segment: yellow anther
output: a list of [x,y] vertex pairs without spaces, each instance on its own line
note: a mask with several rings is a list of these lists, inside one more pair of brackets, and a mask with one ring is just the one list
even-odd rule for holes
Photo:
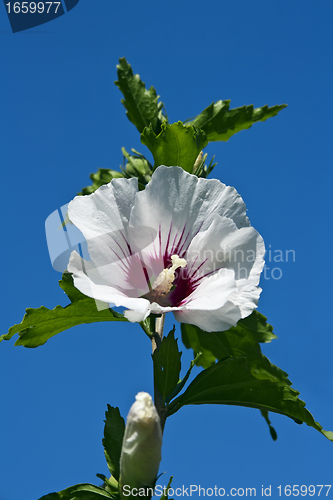
[[163,295],[169,292],[173,286],[173,282],[175,278],[175,270],[180,267],[184,268],[187,264],[186,260],[181,258],[177,255],[172,255],[171,258],[172,263],[172,267],[168,269],[164,269],[159,275],[155,281],[152,288],[155,294],[159,294]]

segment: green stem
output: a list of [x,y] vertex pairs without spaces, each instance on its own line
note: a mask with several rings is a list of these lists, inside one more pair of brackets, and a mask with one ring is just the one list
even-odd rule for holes
[[[151,315],[151,331],[154,332],[151,337],[152,343],[152,353],[159,349],[163,338],[163,332],[165,317],[165,313],[160,316]],[[160,418],[161,426],[163,433],[167,415],[167,410],[164,403],[163,398],[156,385],[155,380],[154,381],[154,403]]]

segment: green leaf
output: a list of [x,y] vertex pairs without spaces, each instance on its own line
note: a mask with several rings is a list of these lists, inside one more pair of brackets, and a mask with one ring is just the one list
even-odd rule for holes
[[107,498],[115,498],[115,496],[105,490],[105,489],[88,484],[80,484],[68,488],[57,493],[53,493],[43,496],[39,500],[100,500]]
[[50,338],[59,333],[77,325],[108,321],[127,321],[125,317],[109,308],[100,310],[97,309],[95,300],[84,295],[75,288],[70,273],[64,272],[62,279],[59,283],[70,299],[71,303],[65,307],[58,305],[52,311],[43,306],[37,309],[28,308],[22,322],[11,327],[7,334],[0,336],[0,341],[10,339],[18,332],[19,338],[14,345],[19,346],[23,346],[32,348],[45,344]]
[[205,341],[208,340],[208,345],[210,339],[206,339],[207,336],[210,335],[203,331],[199,328],[193,325],[181,323],[182,340],[186,348],[192,348],[195,356],[199,353],[202,355],[196,361],[197,366],[201,366],[206,369],[216,363],[216,358],[211,352],[210,348],[206,349],[204,346]]
[[178,382],[175,388],[170,395],[166,398],[166,402],[167,404],[179,394],[185,385],[190,375],[192,370],[202,353],[200,351],[195,358],[195,359],[191,361],[190,366],[184,378]]
[[229,330],[231,333],[237,330],[241,331],[245,334],[247,333],[251,333],[254,339],[261,343],[266,343],[270,342],[274,339],[277,339],[277,337],[273,332],[273,327],[267,322],[267,318],[262,314],[255,310],[249,316],[239,321],[236,327],[233,327]]
[[182,395],[169,404],[169,414],[173,413],[186,404],[196,404],[211,403],[237,405],[251,407],[260,409],[269,426],[272,437],[276,439],[276,434],[268,418],[268,411],[279,413],[294,419],[298,423],[304,422],[323,433],[327,438],[333,441],[333,433],[322,430],[321,426],[315,422],[311,414],[305,408],[305,403],[297,397],[299,393],[292,388],[287,374],[277,367],[271,364],[267,358],[262,355],[259,343],[270,342],[275,336],[272,331],[272,326],[267,323],[265,317],[255,310],[250,316],[238,322],[237,326],[223,332],[206,333],[194,325],[181,324],[184,345],[193,349],[195,354],[202,350],[202,354],[197,363],[207,369],[198,375]]
[[195,162],[199,154],[208,142],[205,132],[194,126],[186,126],[180,121],[170,125],[163,123],[161,129],[159,136],[154,131],[152,126],[145,128],[141,136],[141,142],[146,145],[153,155],[154,159],[154,168],[160,165],[173,166],[177,166],[181,167],[188,172],[192,173]]
[[305,423],[314,428],[333,441],[333,433],[323,430],[319,423],[315,422],[312,415],[305,407],[305,403],[298,398],[299,393],[290,387],[291,383],[288,379],[286,373],[270,363],[268,358],[261,356],[251,360],[245,357],[223,359],[200,373],[189,386],[184,393],[171,403],[169,409],[169,416],[185,405],[194,404],[222,404],[235,405],[256,408],[265,412],[269,411],[281,414],[289,417],[298,423]]
[[216,361],[228,357],[232,357],[247,356],[253,358],[261,355],[259,343],[268,342],[277,337],[272,333],[273,327],[267,323],[267,318],[257,311],[253,311],[251,315],[246,318],[239,321],[237,326],[223,332],[214,332],[208,333],[193,325],[181,324],[182,338],[184,345],[188,348],[192,348],[195,356],[199,352],[203,352],[196,364],[205,368],[213,365]]
[[94,192],[101,186],[109,183],[112,179],[121,178],[125,177],[124,173],[113,170],[105,169],[100,169],[95,173],[90,174],[90,178],[94,183],[90,186],[83,188],[80,194],[82,195],[86,195],[90,194]]
[[185,122],[198,127],[206,132],[207,136],[209,142],[216,141],[227,141],[231,136],[240,131],[251,127],[255,122],[264,121],[271,117],[275,116],[283,109],[287,106],[286,104],[278,105],[271,107],[265,106],[253,109],[253,105],[245,106],[229,110],[230,100],[225,101],[219,100],[206,108],[196,117]]
[[62,279],[59,281],[59,285],[65,293],[72,303],[87,299],[88,297],[86,296],[76,288],[75,289],[74,282],[72,276],[72,274],[66,271],[62,274]]
[[138,75],[134,75],[131,67],[125,58],[120,58],[117,68],[118,79],[115,83],[122,93],[124,97],[121,101],[125,108],[127,117],[136,127],[140,133],[151,124],[153,131],[158,134],[161,129],[161,124],[167,120],[162,111],[164,103],[158,102],[159,96],[157,96],[156,91],[152,86],[148,91]]
[[120,466],[120,460],[123,438],[125,430],[125,423],[120,414],[119,409],[108,405],[108,409],[106,413],[106,417],[104,431],[104,437],[102,441],[109,470],[112,476],[119,482]]
[[155,350],[153,355],[154,371],[154,378],[156,386],[162,396],[164,402],[168,395],[170,395],[175,388],[179,380],[179,376],[181,368],[181,352],[179,352],[177,341],[174,337],[174,329],[169,332],[168,336],[164,337],[159,348]]

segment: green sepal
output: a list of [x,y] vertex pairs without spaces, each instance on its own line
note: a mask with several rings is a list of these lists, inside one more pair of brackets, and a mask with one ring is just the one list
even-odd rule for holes
[[148,337],[151,339],[154,333],[151,328],[151,314],[150,316],[141,322],[139,323],[141,327]]
[[333,441],[333,433],[322,429],[321,425],[315,421],[312,415],[305,407],[305,403],[298,398],[299,392],[291,388],[291,382],[287,379],[288,375],[276,366],[272,365],[265,356],[261,355],[253,359],[245,357],[222,359],[212,366],[203,371],[194,379],[185,392],[171,403],[168,410],[169,416],[185,405],[194,404],[222,404],[242,406],[256,408],[265,412],[270,411],[284,415],[292,419],[297,423],[305,423],[319,431],[330,440]]
[[123,158],[124,156],[123,166],[120,171],[105,169],[99,169],[97,173],[93,173],[89,176],[94,183],[90,186],[83,188],[79,195],[90,195],[103,185],[107,184],[114,179],[125,178],[129,179],[134,177],[138,179],[138,186],[140,190],[143,190],[148,182],[150,181],[152,172],[152,167],[149,161],[140,153],[132,149],[133,155],[130,154],[122,147]]
[[230,104],[230,100],[224,101],[220,100],[215,103],[214,102],[206,108],[198,115],[194,118],[188,120],[184,123],[196,126],[205,131],[209,142],[216,141],[227,141],[231,136],[240,131],[250,128],[255,122],[264,121],[271,117],[275,116],[283,109],[287,106],[286,104],[278,105],[271,107],[265,106],[258,108],[254,108],[253,105],[245,106],[233,109],[229,109]]
[[261,410],[261,414],[265,420],[269,428],[270,434],[273,440],[276,441],[278,436],[277,435],[276,431],[272,425],[271,424],[269,417],[268,411],[266,410]]
[[134,76],[131,66],[124,58],[120,58],[117,67],[117,71],[118,79],[115,83],[122,93],[124,97],[121,101],[125,108],[127,117],[136,127],[140,133],[151,124],[153,131],[158,134],[161,129],[161,124],[168,119],[163,113],[163,103],[158,101],[159,97],[153,87],[147,90],[144,83],[136,73]]
[[168,336],[164,337],[159,348],[155,350],[154,354],[152,355],[154,367],[154,380],[157,388],[163,398],[163,402],[165,402],[166,398],[171,394],[177,385],[181,368],[181,352],[179,352],[177,340],[174,337],[175,328],[169,332]]
[[181,324],[182,338],[184,345],[188,348],[192,348],[195,356],[199,352],[203,353],[195,364],[204,368],[211,366],[218,360],[228,357],[237,357],[242,356],[255,357],[261,354],[259,343],[266,343],[278,337],[273,332],[273,327],[267,323],[267,318],[257,311],[253,311],[251,315],[239,321],[236,327],[232,327],[228,330],[223,332],[214,332],[206,333],[196,326],[187,324]]
[[200,153],[194,165],[193,170],[193,174],[197,176],[198,177],[207,178],[209,174],[210,174],[217,164],[218,163],[214,163],[214,155],[210,162],[208,166],[205,164],[208,154],[203,154],[203,152]]
[[65,272],[59,282],[60,287],[65,291],[71,301],[71,303],[65,307],[58,305],[52,310],[42,306],[38,309],[28,308],[22,322],[11,327],[7,334],[0,336],[0,341],[11,339],[17,332],[20,336],[14,345],[21,346],[32,348],[45,344],[50,338],[59,333],[77,325],[108,321],[128,321],[125,317],[109,308],[98,310],[96,304],[95,300],[84,295],[74,287],[73,280],[70,273]]
[[43,496],[38,500],[102,500],[106,498],[114,499],[119,498],[116,494],[112,494],[103,488],[99,487],[89,484],[79,484],[68,488],[57,493],[53,493]]
[[140,190],[144,189],[146,185],[151,179],[152,171],[152,167],[149,161],[140,153],[132,149],[133,155],[129,154],[123,147],[122,152],[124,157],[127,161],[127,164],[123,166],[123,171],[124,177],[129,178],[134,177],[138,179],[138,185]]
[[153,155],[154,159],[154,169],[160,165],[173,166],[177,166],[181,167],[186,171],[192,173],[197,157],[202,150],[208,143],[205,132],[196,127],[183,125],[181,121],[169,125],[165,123],[161,125],[161,131],[157,136],[152,126],[146,127],[141,135],[141,142],[146,145]]
[[[160,498],[162,500],[171,500],[173,499],[169,499],[168,494],[163,493]],[[167,493],[169,489],[171,487],[172,479],[173,481],[173,476],[171,476],[167,486],[166,489]]]
[[108,409],[106,412],[106,417],[104,431],[104,437],[102,440],[105,455],[109,471],[114,478],[119,482],[120,468],[120,460],[123,438],[125,430],[125,424],[124,420],[121,416],[118,408],[108,405]]
[[120,498],[119,489],[119,484],[117,480],[112,476],[108,478],[103,474],[96,474],[96,476],[104,482],[104,483],[103,487],[109,492],[115,495],[119,495],[119,499]]

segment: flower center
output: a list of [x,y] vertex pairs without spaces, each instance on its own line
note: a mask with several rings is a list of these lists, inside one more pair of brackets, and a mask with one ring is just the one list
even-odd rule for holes
[[173,285],[175,278],[175,270],[181,267],[181,268],[186,267],[187,263],[185,259],[181,258],[177,255],[172,255],[171,258],[172,263],[172,267],[163,270],[158,276],[154,283],[153,282],[152,290],[155,296],[164,295],[168,293],[171,289]]

